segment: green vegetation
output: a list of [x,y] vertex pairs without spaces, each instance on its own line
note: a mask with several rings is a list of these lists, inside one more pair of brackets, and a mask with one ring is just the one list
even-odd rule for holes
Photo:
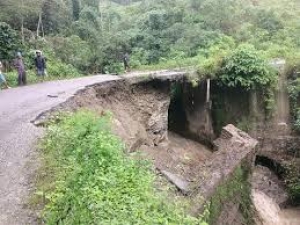
[[300,95],[300,79],[298,78],[294,78],[296,79],[291,78],[289,82],[288,88],[289,96],[290,94],[291,111],[294,123],[293,123],[295,131],[300,132],[300,107],[299,103]]
[[248,180],[249,171],[242,168],[238,167],[234,172],[231,179],[227,181],[223,184],[218,187],[210,201],[206,206],[206,214],[204,218],[208,221],[209,224],[214,224],[222,211],[224,204],[231,202],[239,205],[239,209],[243,216],[243,221],[241,221],[241,224],[245,224],[249,225],[254,224],[253,217],[253,212],[251,208],[251,187]]
[[146,162],[129,159],[123,152],[124,146],[110,131],[109,115],[100,117],[94,113],[86,111],[81,111],[71,115],[62,117],[60,122],[49,127],[47,135],[42,144],[44,162],[42,171],[38,180],[37,202],[46,204],[42,217],[46,224],[67,224],[99,224],[104,225],[135,224],[152,225],[157,224],[208,225],[198,219],[185,215],[182,209],[173,202],[167,201],[163,195],[156,192],[154,186],[154,175]]
[[247,117],[243,117],[238,121],[236,126],[241,130],[245,132],[247,132],[251,131],[253,125],[251,120],[252,119]]
[[290,162],[284,166],[285,172],[285,181],[287,185],[287,189],[289,193],[289,195],[293,203],[297,205],[300,205],[300,171],[299,164],[300,164],[299,160],[295,160]]
[[251,45],[244,45],[238,47],[233,53],[225,58],[223,64],[222,63],[219,79],[225,84],[230,87],[242,87],[248,89],[254,89],[258,87],[262,87],[267,86],[277,80],[272,72],[270,67],[267,63],[263,58],[259,56],[259,52]]
[[[299,23],[299,2],[295,0],[263,0],[259,1],[237,0],[169,0],[165,1],[157,0],[136,0],[132,1],[124,0],[27,0],[24,4],[11,0],[1,3],[0,21],[5,22],[18,32],[19,36],[18,40],[24,44],[18,50],[34,49],[38,47],[45,51],[44,47],[39,47],[36,43],[42,40],[54,54],[54,59],[73,66],[82,73],[86,74],[102,72],[111,73],[123,73],[122,62],[122,55],[126,52],[130,53],[132,67],[145,69],[168,68],[191,66],[199,66],[200,69],[213,74],[214,70],[228,53],[236,52],[241,44],[254,45],[252,57],[262,56],[267,60],[276,57],[286,58],[292,64],[300,59],[300,43],[298,38],[300,34]],[[254,71],[248,64],[255,62],[258,66],[262,66],[261,61],[243,61],[243,66],[250,67],[242,71]],[[254,76],[252,80],[257,78],[259,83],[263,80]],[[11,49],[9,54],[18,49]]]
[[3,59],[8,59],[6,60],[12,59],[12,51],[18,48],[18,44],[19,45],[16,31],[11,28],[7,23],[1,22],[0,23],[0,58]]
[[[47,57],[49,80],[76,77],[83,74],[110,73],[123,73],[122,58],[125,51],[130,54],[130,64],[133,69],[196,68],[200,79],[207,77],[217,80],[220,86],[240,91],[246,98],[249,90],[255,90],[262,97],[267,115],[272,111],[274,103],[273,89],[276,82],[276,75],[269,65],[271,58],[285,58],[288,64],[287,73],[292,75],[289,90],[291,97],[295,129],[300,131],[300,81],[297,77],[300,67],[300,0],[162,0],[28,0],[24,1],[2,0],[0,4],[0,60],[4,62],[7,79],[10,85],[16,85],[16,75],[13,70],[11,61],[17,51],[22,51],[28,72],[29,83],[37,82],[33,65],[34,49],[41,49]],[[62,218],[73,213],[72,208],[58,209],[55,202],[50,201],[45,214],[49,221],[57,215],[47,213],[60,210]],[[226,115],[223,98],[223,103],[215,102],[217,122],[216,127],[220,128],[230,115]],[[64,181],[63,175],[58,172],[57,178],[65,185],[69,180]],[[60,142],[69,148],[63,139],[53,139],[53,145]],[[56,152],[48,147],[46,153],[55,156]],[[64,159],[71,166],[71,155],[67,155]],[[241,126],[248,129],[244,121],[239,117]],[[82,140],[73,140],[66,137],[66,141],[77,143]],[[90,211],[83,210],[81,215],[89,215]],[[62,199],[66,204],[73,199],[69,195],[70,199]],[[81,169],[86,165],[73,163]],[[81,172],[75,171],[74,179],[79,179],[76,174]],[[47,140],[52,140],[53,133]],[[59,195],[64,190],[57,190]],[[88,207],[99,207],[92,204]],[[79,211],[81,205],[74,210]],[[49,207],[56,210],[48,211]],[[61,126],[67,126],[64,122]]]
[[212,69],[220,84],[226,86],[230,88],[239,88],[242,90],[254,90],[260,93],[262,93],[265,112],[267,118],[271,116],[274,108],[274,92],[276,85],[277,78],[277,74],[275,70],[269,64],[265,57],[261,56],[263,53],[260,52],[252,45],[247,44],[247,45],[244,44],[239,46],[221,60],[219,58],[217,59],[218,63],[214,63],[213,65],[217,65],[218,68]]

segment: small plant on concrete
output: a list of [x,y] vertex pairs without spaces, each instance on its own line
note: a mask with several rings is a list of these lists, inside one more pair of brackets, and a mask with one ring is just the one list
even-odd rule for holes
[[298,77],[297,79],[290,81],[288,86],[288,90],[290,98],[291,108],[291,112],[293,119],[293,123],[295,131],[300,132],[300,110],[299,106],[300,88],[300,80]]
[[262,95],[266,114],[267,117],[271,116],[274,108],[275,103],[274,96],[274,91],[276,86],[277,78],[277,73],[268,63],[254,47],[253,45],[243,44],[236,49],[223,60],[222,65],[217,76],[221,84],[230,87],[237,87],[248,90],[255,90],[259,91]]
[[300,203],[300,174],[299,161],[292,161],[292,162],[286,165],[285,164],[286,173],[285,182],[286,182],[289,194],[293,202],[294,203],[299,205]]

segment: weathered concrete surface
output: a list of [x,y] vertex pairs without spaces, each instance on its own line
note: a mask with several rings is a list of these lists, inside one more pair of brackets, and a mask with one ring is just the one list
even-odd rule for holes
[[30,183],[31,178],[34,179],[34,172],[38,164],[36,159],[35,143],[38,137],[43,136],[43,129],[36,127],[29,122],[40,114],[64,102],[71,97],[77,92],[83,89],[87,86],[126,79],[127,82],[137,83],[141,81],[150,79],[173,80],[181,79],[186,74],[182,72],[177,72],[159,71],[161,72],[143,73],[131,73],[123,77],[121,76],[101,75],[69,80],[48,82],[24,87],[0,91],[0,225],[35,225],[34,216],[30,215],[30,211],[25,209],[26,198],[32,190]]
[[160,170],[161,174],[163,175],[172,183],[184,194],[187,194],[189,191],[189,182],[188,182],[183,178],[177,175],[164,170]]
[[295,136],[277,136],[279,137],[270,138],[266,138],[268,137],[257,139],[260,141],[259,146],[259,155],[265,156],[275,160],[279,162],[283,162],[292,160],[298,157],[299,159],[300,155],[300,138]]
[[256,225],[299,225],[300,223],[300,209],[286,209],[280,210],[280,208],[273,199],[268,196],[263,192],[255,190],[252,191],[252,196],[253,202],[257,212]]
[[205,143],[208,143],[214,140],[215,136],[212,124],[211,109],[211,102],[206,102],[207,86],[206,82],[201,82],[198,87],[193,87],[191,84],[187,83],[184,84],[184,92],[183,97],[184,105],[184,109],[186,113],[188,125],[187,124],[188,131],[193,137],[195,139]]
[[247,170],[250,175],[253,166],[256,152],[256,146],[258,142],[254,139],[244,132],[238,129],[232,125],[228,125],[222,129],[221,136],[214,143],[215,147],[217,151],[202,165],[198,168],[199,172],[196,184],[191,192],[197,201],[193,210],[195,214],[201,213],[206,202],[209,202],[211,197],[214,195],[218,187],[223,184],[231,180],[233,175],[237,168],[241,167]]
[[256,151],[256,146],[258,142],[252,138],[246,133],[238,129],[232,125],[228,125],[222,129],[220,138],[214,141],[217,152],[209,159],[202,166],[203,170],[199,171],[199,175],[198,182],[199,183],[198,190],[202,197],[208,199],[212,195],[214,191],[224,180],[228,179],[235,169],[240,166],[243,160],[247,159],[250,165],[254,163],[254,158]]

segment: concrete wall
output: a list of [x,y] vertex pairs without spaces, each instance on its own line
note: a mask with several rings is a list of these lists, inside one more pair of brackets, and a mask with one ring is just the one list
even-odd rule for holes
[[[206,216],[210,224],[230,225],[237,224],[232,222],[232,218],[240,217],[242,219],[252,221],[250,196],[250,186],[249,179],[254,163],[256,152],[256,147],[258,142],[247,134],[238,129],[232,125],[228,125],[222,129],[221,136],[214,143],[217,150],[199,169],[199,176],[197,177],[197,181],[191,192],[194,199],[193,214],[202,214],[206,208],[209,212]],[[233,205],[238,209],[235,215],[232,215],[232,207],[225,207],[229,205]]]

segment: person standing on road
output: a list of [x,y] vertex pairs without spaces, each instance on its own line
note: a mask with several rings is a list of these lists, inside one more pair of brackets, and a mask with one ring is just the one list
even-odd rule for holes
[[38,77],[42,77],[42,80],[44,80],[46,68],[46,61],[44,57],[42,56],[42,52],[38,50],[36,52],[35,64],[37,75]]
[[15,60],[14,65],[17,70],[18,74],[18,85],[20,86],[25,85],[27,84],[26,75],[25,67],[23,61],[22,55],[19,51],[17,54],[17,58]]
[[129,54],[126,52],[123,57],[124,66],[125,72],[126,74],[126,72],[130,72],[129,60],[130,62]]
[[2,72],[2,64],[0,60],[0,88],[3,83],[5,89],[6,88],[10,88],[8,85],[4,75]]

